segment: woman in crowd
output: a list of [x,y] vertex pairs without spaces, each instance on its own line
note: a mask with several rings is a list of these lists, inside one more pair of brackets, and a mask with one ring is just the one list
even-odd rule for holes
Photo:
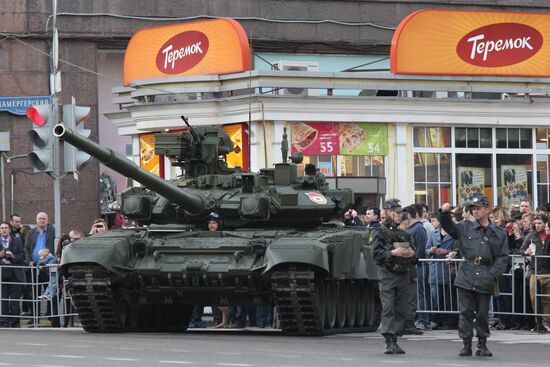
[[[432,261],[429,266],[429,279],[432,305],[431,309],[434,311],[440,311],[445,312],[432,315],[433,319],[439,328],[452,328],[456,323],[452,321],[453,315],[446,312],[452,309],[452,304],[451,295],[452,291],[451,284],[450,267],[455,265],[447,262],[439,261]],[[432,235],[432,240],[428,242],[426,249],[426,255],[434,259],[445,259],[449,252],[453,250],[455,240],[441,227],[436,214],[432,214],[431,219],[431,223],[435,229]]]
[[[526,261],[529,265],[529,270],[526,276],[526,288],[528,285],[530,292],[531,310],[526,309],[530,314],[534,308],[535,310],[535,298],[534,296],[536,287],[535,278],[534,263],[531,258],[536,252],[541,253],[543,252],[544,245],[548,237],[546,229],[548,221],[547,217],[543,215],[537,215],[533,217],[534,228],[525,239],[520,249],[520,253],[527,256]],[[535,320],[531,317],[529,317],[526,324],[525,328],[530,330],[531,327],[535,328]]]

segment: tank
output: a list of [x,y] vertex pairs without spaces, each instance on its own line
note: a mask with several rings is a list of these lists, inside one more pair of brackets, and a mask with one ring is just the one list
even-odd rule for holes
[[[180,134],[160,133],[155,135],[155,152],[171,158],[174,165],[181,167],[182,177],[168,181],[142,169],[126,158],[59,124],[54,127],[55,137],[93,156],[106,166],[143,185],[126,189],[117,200],[122,213],[137,225],[132,228],[117,229],[78,240],[65,248],[62,256],[61,271],[67,277],[70,291],[83,327],[87,332],[186,331],[194,306],[221,306],[263,304],[274,305],[279,328],[287,335],[318,335],[375,330],[378,326],[377,315],[378,302],[376,272],[367,227],[345,227],[339,218],[354,201],[353,191],[345,189],[330,189],[326,179],[314,165],[306,164],[304,176],[298,175],[298,166],[304,157],[295,153],[288,157],[288,143],[285,129],[282,144],[282,162],[254,173],[228,168],[224,157],[234,149],[229,136],[218,127],[197,127]],[[207,221],[213,212],[221,217],[222,229],[214,232],[208,230]]]

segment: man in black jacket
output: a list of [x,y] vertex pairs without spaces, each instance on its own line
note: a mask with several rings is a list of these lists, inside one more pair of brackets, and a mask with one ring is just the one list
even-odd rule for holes
[[455,282],[458,292],[460,318],[459,323],[459,335],[463,341],[463,346],[458,356],[472,356],[471,342],[473,337],[474,319],[478,340],[476,355],[486,357],[492,356],[486,345],[487,338],[490,334],[488,319],[490,296],[494,293],[495,285],[506,269],[508,258],[508,247],[507,236],[504,231],[489,220],[488,197],[475,197],[472,204],[475,222],[465,220],[456,224],[452,221],[450,211],[451,207],[449,203],[444,203],[439,212],[439,220],[444,230],[457,240],[455,244],[455,251],[449,253],[448,257],[453,258],[459,253],[464,260],[458,271]]
[[2,312],[6,317],[0,318],[0,325],[4,327],[20,327],[20,309],[19,304],[23,289],[23,285],[18,283],[24,283],[25,279],[24,269],[19,266],[24,266],[25,255],[22,242],[20,238],[11,236],[9,223],[5,222],[0,222],[0,239],[1,243],[0,250],[0,262],[2,273]]

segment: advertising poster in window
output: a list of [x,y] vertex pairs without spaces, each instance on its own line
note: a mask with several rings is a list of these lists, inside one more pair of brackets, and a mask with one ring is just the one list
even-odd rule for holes
[[160,161],[159,156],[154,153],[154,137],[155,133],[149,133],[145,134],[141,134],[139,137],[140,149],[140,167],[160,177]]
[[332,162],[322,162],[322,161],[317,164],[319,171],[327,177],[334,176]]
[[291,153],[300,152],[304,155],[335,155],[339,154],[339,131],[337,123],[296,123],[291,125]]
[[387,126],[383,124],[351,123],[342,123],[340,126],[340,155],[387,155],[388,149],[388,141]]
[[226,156],[226,162],[230,168],[240,167],[245,171],[249,169],[249,145],[247,124],[228,124],[221,127],[229,136],[233,143],[234,151],[230,153]]
[[522,199],[527,199],[528,178],[527,175],[527,167],[523,165],[501,165],[501,180],[502,184],[501,188],[502,192],[502,203],[503,207],[508,208],[512,204],[519,204]]
[[463,203],[467,201],[472,201],[475,196],[483,195],[484,186],[485,180],[485,169],[478,167],[458,167],[459,186],[458,191],[458,198],[459,203]]

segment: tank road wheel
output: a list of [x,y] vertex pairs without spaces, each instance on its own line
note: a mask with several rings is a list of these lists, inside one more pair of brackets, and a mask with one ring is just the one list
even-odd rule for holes
[[175,319],[175,331],[180,332],[186,331],[188,327],[189,321],[190,321],[194,305],[182,303],[175,303],[174,306],[175,311],[174,315]]
[[166,323],[165,321],[167,317],[167,315],[165,315],[165,309],[164,304],[163,304],[156,302],[152,304],[152,316],[151,314],[152,323],[151,327],[153,331],[165,331],[166,329]]
[[122,330],[127,329],[127,324],[129,316],[129,312],[130,304],[127,298],[124,296],[117,295],[114,299],[115,301],[115,311],[118,322]]
[[378,328],[377,305],[377,296],[378,298],[377,282],[373,280],[367,280],[366,283],[366,324],[369,331],[374,331]]
[[357,307],[356,314],[357,316],[356,321],[356,325],[359,327],[367,326],[365,325],[366,315],[366,309],[367,305],[364,281],[362,280],[357,280],[354,284],[354,288],[353,292],[355,293],[357,301]]
[[327,313],[327,301],[326,282],[323,280],[319,280],[316,284],[315,288],[319,319],[322,327],[326,324]]
[[347,297],[347,318],[349,327],[354,327],[356,323],[357,315],[357,304],[358,300],[357,295],[354,291],[355,289],[355,284],[346,281],[345,285]]
[[136,302],[132,302],[131,299],[128,305],[128,319],[127,321],[128,329],[134,331],[139,328],[139,321],[140,317],[139,308],[139,304]]
[[324,284],[326,284],[326,291],[327,307],[326,316],[327,314],[326,321],[326,328],[330,329],[336,327],[336,308],[337,296],[336,285],[334,281],[328,281]]
[[150,331],[152,327],[153,323],[152,316],[152,312],[153,310],[152,305],[147,303],[148,304],[140,304],[139,307],[139,319],[140,329],[144,331]]
[[337,281],[337,285],[336,287],[337,291],[336,300],[337,325],[339,328],[343,328],[345,326],[346,322],[347,302],[348,298],[346,292],[347,289],[344,281]]

